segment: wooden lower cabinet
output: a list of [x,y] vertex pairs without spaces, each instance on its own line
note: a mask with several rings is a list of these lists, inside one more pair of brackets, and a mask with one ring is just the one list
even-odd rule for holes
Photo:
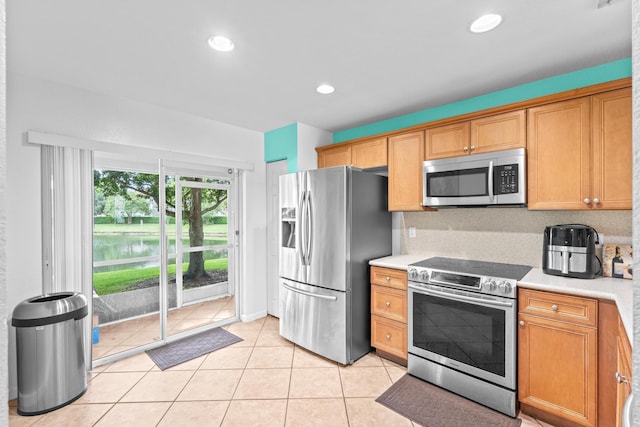
[[626,400],[631,393],[632,365],[632,351],[630,343],[621,320],[619,318],[618,323],[618,331],[616,351],[616,373],[615,377],[617,385],[616,392],[616,427],[622,427],[621,413]]
[[[548,415],[547,420],[559,425],[574,425],[597,426],[597,416],[598,340],[597,319],[597,301],[589,299],[525,289],[520,289],[519,294],[518,396],[523,411],[545,420],[544,414]],[[531,407],[536,411],[527,411]]]
[[381,356],[386,357],[402,364],[407,364],[407,276],[406,271],[373,266],[371,272],[371,344]]

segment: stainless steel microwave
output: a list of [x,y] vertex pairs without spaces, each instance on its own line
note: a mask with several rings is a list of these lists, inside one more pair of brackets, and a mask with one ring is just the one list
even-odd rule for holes
[[522,206],[526,205],[526,157],[524,148],[508,150],[426,161],[423,162],[423,206],[436,207],[453,207],[507,205]]

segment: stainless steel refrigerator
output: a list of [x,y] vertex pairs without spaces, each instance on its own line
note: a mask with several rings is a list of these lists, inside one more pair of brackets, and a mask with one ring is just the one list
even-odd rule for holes
[[280,177],[280,285],[280,335],[302,347],[341,364],[350,364],[370,351],[370,307],[369,260],[391,254],[391,215],[387,210],[387,177],[344,166],[288,174]]

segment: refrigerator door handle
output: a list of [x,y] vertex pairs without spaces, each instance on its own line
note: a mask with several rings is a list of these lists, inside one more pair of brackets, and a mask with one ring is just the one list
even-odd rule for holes
[[301,265],[305,265],[304,242],[305,241],[304,234],[305,229],[304,224],[304,215],[305,197],[306,191],[301,191],[298,207],[299,216],[298,217],[298,221],[300,222],[298,227],[300,244],[296,249]]
[[307,228],[308,226],[307,235],[306,258],[306,264],[310,266],[311,260],[312,255],[311,251],[313,239],[313,211],[311,201],[311,192],[307,190]]
[[285,282],[282,283],[282,284],[284,288],[292,292],[301,294],[307,296],[313,297],[326,300],[335,301],[337,300],[337,297],[335,296],[316,294],[311,292],[309,292],[294,288],[289,285]]

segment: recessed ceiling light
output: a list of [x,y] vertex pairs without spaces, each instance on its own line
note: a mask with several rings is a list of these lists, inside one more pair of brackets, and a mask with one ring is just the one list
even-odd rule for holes
[[475,33],[481,33],[489,31],[497,27],[501,23],[502,19],[501,15],[495,14],[487,14],[482,16],[473,22],[470,27],[470,30]]
[[335,90],[336,89],[332,86],[328,84],[322,84],[317,87],[316,91],[321,94],[330,94],[334,92]]
[[215,50],[223,52],[227,52],[232,51],[235,47],[233,42],[229,38],[220,35],[216,35],[209,38],[208,43],[211,48]]

